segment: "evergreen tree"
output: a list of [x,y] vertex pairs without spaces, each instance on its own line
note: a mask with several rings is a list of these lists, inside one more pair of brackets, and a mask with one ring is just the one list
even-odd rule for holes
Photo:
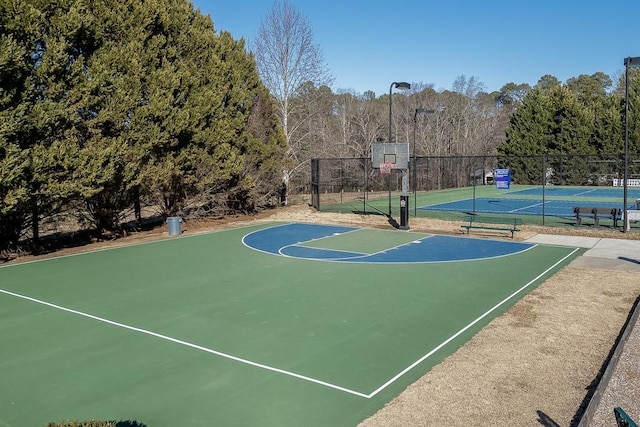
[[523,99],[522,104],[511,117],[510,124],[506,132],[506,140],[498,149],[498,154],[508,158],[508,164],[512,171],[514,182],[521,184],[533,184],[542,182],[543,172],[540,168],[539,156],[545,154],[551,137],[549,130],[553,121],[553,112],[551,99],[545,91],[539,87],[534,87]]
[[[8,49],[9,55],[8,74],[3,72],[0,88],[11,97],[3,99],[3,117],[9,125],[3,129],[0,145],[9,145],[14,147],[10,155],[24,160],[17,163],[22,166],[21,180],[8,185],[17,185],[21,188],[13,188],[21,197],[13,197],[12,212],[7,212],[4,219],[12,221],[15,228],[3,246],[14,246],[29,214],[31,220],[33,239],[37,241],[39,233],[38,225],[40,220],[60,210],[75,193],[75,185],[71,175],[77,152],[73,135],[75,126],[71,101],[67,96],[69,90],[82,78],[85,51],[92,47],[83,44],[87,23],[80,4],[73,0],[54,3],[40,2],[6,1],[1,6],[2,23],[0,27],[3,50]],[[7,162],[17,164],[10,157]]]
[[[628,118],[628,146],[631,159],[629,163],[629,178],[640,178],[640,88],[640,68],[629,68],[628,95],[629,99]],[[624,115],[622,122],[624,127]],[[624,114],[624,103],[622,110]]]
[[142,198],[159,205],[165,216],[189,211],[201,206],[225,212],[231,209],[252,210],[272,203],[279,189],[271,174],[284,168],[284,137],[276,123],[274,109],[258,76],[255,62],[242,43],[233,40],[228,32],[217,36],[210,18],[197,13],[188,0],[124,0],[117,2],[102,0],[62,0],[53,2],[7,0],[0,3],[0,119],[0,182],[2,243],[0,249],[15,246],[28,219],[32,218],[34,238],[39,220],[78,200],[86,206],[77,213],[89,224],[103,231],[117,228],[124,212]]
[[[23,90],[28,69],[22,64],[25,54],[24,50],[14,38],[5,31],[6,26],[4,22],[0,29],[0,80],[2,84],[0,88],[0,251],[12,248],[17,244],[25,219],[29,198],[29,194],[25,179],[29,164],[28,151],[23,150],[16,137],[27,114],[28,110],[20,105],[20,97]],[[5,14],[4,5],[0,5],[0,13]]]

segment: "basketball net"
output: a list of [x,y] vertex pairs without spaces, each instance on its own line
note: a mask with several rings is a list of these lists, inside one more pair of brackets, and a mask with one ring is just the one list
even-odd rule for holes
[[380,173],[383,174],[391,174],[393,166],[393,163],[380,163]]

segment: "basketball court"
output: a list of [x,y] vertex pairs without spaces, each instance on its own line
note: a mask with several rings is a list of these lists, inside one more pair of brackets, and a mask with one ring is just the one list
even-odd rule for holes
[[434,235],[430,234],[294,223],[271,223],[2,267],[0,273],[0,328],[3,338],[3,361],[0,365],[0,422],[4,425],[38,425],[69,419],[135,420],[146,425],[318,425],[353,426],[383,407],[386,403],[463,344],[490,321],[584,251],[576,247]]

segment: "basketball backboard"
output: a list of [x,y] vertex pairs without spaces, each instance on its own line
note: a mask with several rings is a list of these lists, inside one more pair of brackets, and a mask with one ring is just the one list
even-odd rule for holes
[[375,169],[379,169],[381,164],[388,163],[393,164],[392,169],[403,170],[408,169],[410,155],[409,154],[409,143],[373,143],[371,146],[371,153],[372,167]]

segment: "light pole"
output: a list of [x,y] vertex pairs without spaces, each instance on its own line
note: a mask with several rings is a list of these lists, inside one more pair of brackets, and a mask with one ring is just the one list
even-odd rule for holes
[[416,108],[414,114],[413,139],[412,155],[413,157],[413,179],[414,207],[414,217],[418,216],[417,215],[417,170],[416,147],[416,138],[417,116],[419,114],[431,114],[436,111],[422,108]]
[[[406,82],[394,82],[390,84],[389,95],[389,133],[388,142],[391,143],[392,141],[392,92],[393,88],[403,90],[407,90],[411,88],[410,84]],[[388,181],[389,205],[389,218],[391,218],[392,211],[391,208],[391,174],[389,174]],[[403,172],[403,196],[409,197],[404,194],[405,192],[405,180],[409,178],[407,178],[407,172],[405,169]],[[403,218],[402,213],[403,200],[401,195],[401,223]],[[406,197],[404,201],[405,207],[405,211],[407,202]],[[408,187],[408,181],[407,184]]]
[[391,143],[392,141],[392,89],[395,88],[401,90],[408,90],[412,87],[409,83],[405,82],[394,82],[390,85],[389,94],[389,133],[388,142]]
[[556,114],[553,118],[556,123],[560,125],[560,141],[559,145],[560,151],[560,185],[564,185],[563,166],[563,158],[564,154],[563,149],[564,144],[563,137],[563,120],[564,118],[562,114]]
[[628,123],[629,101],[629,68],[634,67],[640,67],[640,57],[628,57],[624,59],[625,71],[625,130],[624,153],[623,200],[623,232],[629,231],[628,227],[629,225],[627,207],[629,170],[629,144]]

